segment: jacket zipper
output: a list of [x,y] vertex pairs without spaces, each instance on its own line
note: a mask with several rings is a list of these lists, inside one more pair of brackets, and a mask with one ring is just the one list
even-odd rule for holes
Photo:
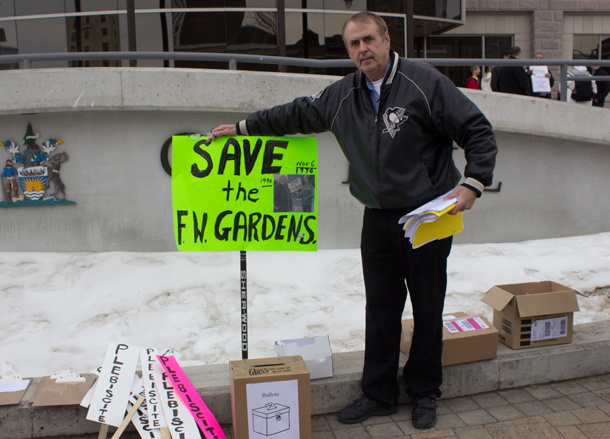
[[[376,163],[374,163],[375,172],[376,180],[377,188],[376,186],[377,200],[380,209],[381,208],[380,189],[380,172],[379,168],[380,152],[379,129],[378,116],[378,110],[375,114],[375,109],[372,103],[370,98],[370,94],[365,81],[364,87],[362,87],[362,92],[364,92],[366,100],[370,106],[374,114],[375,132],[375,157]],[[381,99],[381,89],[380,93],[379,102]]]
[[381,100],[381,88],[380,93],[377,113],[375,113],[375,138],[376,146],[375,144],[376,158],[376,163],[375,170],[377,181],[377,198],[380,209],[381,207],[381,188],[380,165],[380,151],[379,120],[378,116]]

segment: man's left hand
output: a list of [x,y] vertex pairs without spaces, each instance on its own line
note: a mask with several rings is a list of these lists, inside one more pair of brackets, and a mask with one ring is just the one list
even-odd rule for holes
[[477,197],[475,191],[463,186],[459,186],[442,199],[446,199],[457,198],[457,203],[453,210],[448,214],[454,215],[461,211],[468,210],[472,208]]

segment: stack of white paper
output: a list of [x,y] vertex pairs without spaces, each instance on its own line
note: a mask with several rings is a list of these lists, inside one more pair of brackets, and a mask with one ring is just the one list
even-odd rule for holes
[[[441,215],[446,214],[451,211],[457,202],[457,198],[453,198],[445,200],[443,198],[452,191],[450,191],[434,199],[400,218],[399,224],[404,224],[403,229],[405,232],[405,238],[408,238],[414,249],[432,240],[446,237],[446,232],[440,229],[438,234],[433,230],[427,231],[426,236],[421,236],[420,239],[415,239],[415,235],[418,228],[421,224],[432,222],[438,219]],[[460,218],[454,218],[461,223],[461,215]]]

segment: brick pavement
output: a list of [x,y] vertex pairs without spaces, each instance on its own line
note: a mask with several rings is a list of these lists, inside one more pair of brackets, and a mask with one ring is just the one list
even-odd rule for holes
[[[599,376],[492,392],[469,396],[438,400],[438,423],[433,429],[419,430],[411,426],[411,404],[400,406],[397,414],[389,417],[374,417],[360,424],[348,425],[338,422],[336,414],[314,416],[312,420],[312,439],[431,439],[435,438],[488,439],[610,439],[610,374]],[[233,439],[230,428],[226,428],[227,437]]]
[[312,439],[413,439],[442,438],[477,439],[536,439],[540,438],[567,439],[610,439],[610,374],[600,376],[492,392],[470,396],[438,400],[438,421],[436,427],[428,430],[418,430],[411,426],[411,405],[400,406],[398,414],[388,417],[376,417],[355,425],[340,424],[335,415],[314,416],[312,420]]
[[[336,414],[318,415],[312,417],[312,439],[439,439],[443,438],[478,439],[610,439],[610,374],[539,385],[535,385],[468,396],[438,400],[438,423],[433,429],[419,430],[411,427],[411,404],[400,406],[397,414],[389,417],[374,417],[360,424],[348,425],[339,422]],[[85,435],[76,437],[57,437],[52,439],[95,439],[98,435]],[[122,439],[135,439],[140,437],[134,432],[130,431],[123,434]],[[228,439],[234,439],[231,426],[222,425]]]

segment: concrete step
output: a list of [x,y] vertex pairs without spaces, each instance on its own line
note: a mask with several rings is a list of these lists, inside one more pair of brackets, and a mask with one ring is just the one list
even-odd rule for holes
[[[574,335],[572,344],[520,350],[512,350],[501,343],[498,348],[497,359],[444,367],[443,398],[476,394],[485,392],[610,373],[610,321],[574,325]],[[36,378],[30,386],[21,403],[13,406],[0,406],[0,439],[19,439],[94,434],[99,431],[99,424],[86,420],[86,409],[79,406],[33,407],[27,402],[43,378]],[[312,415],[337,412],[360,396],[360,381],[363,362],[363,351],[333,354],[334,377],[311,381]],[[229,372],[228,364],[183,368],[220,424],[231,424],[231,410]],[[403,395],[399,402],[406,403],[407,396]],[[407,358],[402,355],[401,365]]]

